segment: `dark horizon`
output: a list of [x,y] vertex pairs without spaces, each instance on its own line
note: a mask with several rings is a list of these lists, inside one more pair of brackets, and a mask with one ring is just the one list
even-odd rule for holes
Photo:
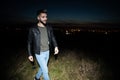
[[[108,32],[108,30],[112,31],[116,30],[114,31],[120,32],[120,23],[67,23],[63,22],[65,23],[59,22],[61,23],[56,23],[48,22],[47,24],[51,25],[53,28],[58,30],[61,29],[59,30],[63,29],[61,30],[70,29],[77,29],[78,27],[78,29],[93,30],[107,30]],[[5,30],[3,31],[7,30],[10,31],[8,30],[13,30],[18,29],[23,30],[30,29],[28,28],[32,27],[38,23],[34,22],[26,22],[20,23],[22,22],[18,23],[14,23],[8,22],[10,23],[1,23],[0,26],[0,31]]]

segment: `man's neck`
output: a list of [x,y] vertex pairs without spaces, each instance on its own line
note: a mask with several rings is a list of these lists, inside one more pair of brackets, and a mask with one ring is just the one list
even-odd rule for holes
[[45,27],[45,25],[44,25],[40,22],[38,22],[37,26],[40,27]]

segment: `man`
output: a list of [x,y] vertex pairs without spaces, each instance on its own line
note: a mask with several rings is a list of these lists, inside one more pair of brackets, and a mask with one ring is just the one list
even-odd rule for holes
[[32,50],[40,67],[36,75],[35,76],[34,80],[40,80],[41,75],[43,74],[43,76],[44,80],[50,80],[48,72],[48,68],[47,65],[49,58],[49,54],[51,45],[55,46],[54,47],[54,54],[58,54],[59,50],[58,49],[57,43],[54,36],[53,32],[52,27],[48,26],[47,23],[47,11],[45,9],[39,10],[37,13],[37,18],[38,22],[34,27],[29,29],[28,38],[28,52],[29,56],[28,58],[31,62],[35,61],[33,59]]

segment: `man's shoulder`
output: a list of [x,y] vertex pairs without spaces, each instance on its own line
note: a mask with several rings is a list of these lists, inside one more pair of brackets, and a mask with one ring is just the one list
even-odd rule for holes
[[52,27],[52,25],[51,24],[47,24],[46,27],[51,29]]

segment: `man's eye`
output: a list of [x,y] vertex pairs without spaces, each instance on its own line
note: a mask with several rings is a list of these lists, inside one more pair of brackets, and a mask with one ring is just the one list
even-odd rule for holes
[[41,17],[44,18],[45,18],[45,16]]

